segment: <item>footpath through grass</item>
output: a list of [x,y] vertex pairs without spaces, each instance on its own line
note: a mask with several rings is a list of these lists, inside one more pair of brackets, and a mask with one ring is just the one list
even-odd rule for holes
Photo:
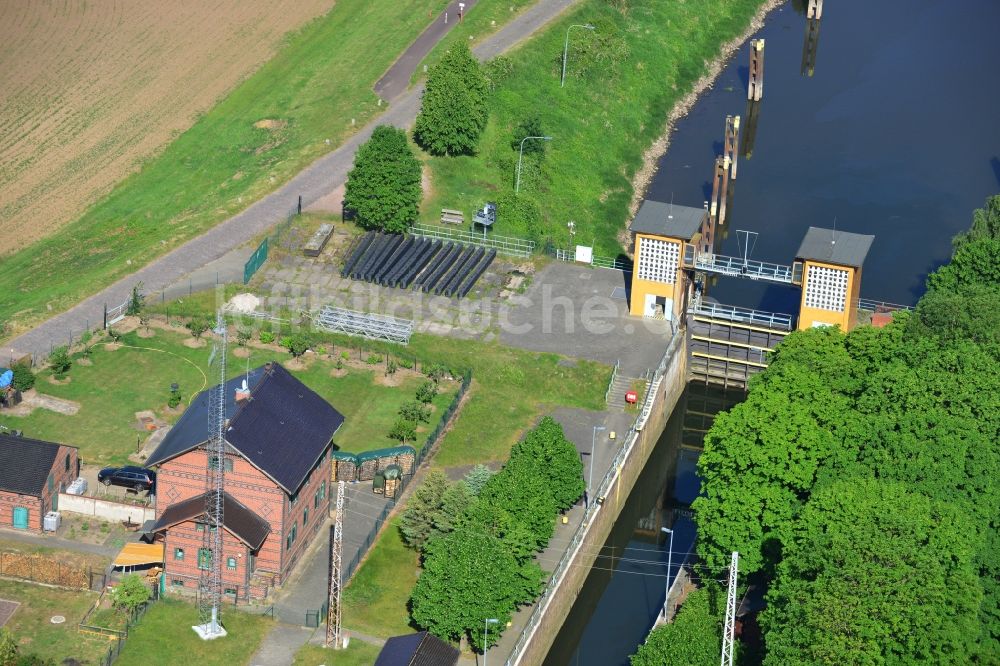
[[437,14],[448,0],[393,0],[385,3],[366,0],[338,0],[330,12],[294,33],[274,57],[166,148],[77,220],[50,237],[2,260],[0,275],[0,319],[21,330],[54,312],[65,310],[80,298],[131,272],[242,209],[281,184],[318,157],[332,150],[386,107],[379,107],[371,86],[428,24],[428,11]]
[[[553,136],[540,165],[526,153],[519,196],[538,204],[542,220],[537,225],[520,225],[498,210],[497,234],[544,239],[565,247],[575,243],[595,244],[596,252],[613,256],[622,250],[617,235],[625,229],[633,179],[645,150],[661,134],[668,113],[706,70],[706,63],[716,57],[721,44],[742,32],[763,0],[702,0],[698,2],[655,2],[639,3],[586,0],[579,7],[510,55],[511,71],[492,96],[490,120],[475,157],[426,158],[432,171],[432,197],[421,206],[423,223],[434,223],[440,208],[457,208],[469,214],[484,201],[495,200],[513,190],[518,151],[511,144],[515,127],[532,116],[539,116],[542,134]],[[561,57],[567,29],[571,24],[595,24],[596,31],[572,30],[565,88],[560,88]],[[701,192],[678,194],[678,203],[701,206]],[[566,225],[568,220],[575,220],[577,234],[572,244]],[[707,157],[703,167],[707,175],[711,166]],[[723,121],[719,118],[720,138]]]
[[130,632],[124,648],[115,662],[116,666],[149,666],[153,664],[176,664],[189,663],[201,666],[241,666],[249,663],[250,659],[274,624],[272,619],[224,608],[222,620],[228,636],[211,641],[202,641],[190,627],[199,623],[197,609],[194,605],[175,600],[164,599],[152,605],[141,620]]

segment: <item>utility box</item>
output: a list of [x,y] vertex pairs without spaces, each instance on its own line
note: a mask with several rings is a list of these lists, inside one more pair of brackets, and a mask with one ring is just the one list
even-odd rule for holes
[[65,492],[71,495],[85,495],[88,489],[88,483],[86,479],[82,477],[79,477],[71,483]]
[[61,516],[59,512],[51,511],[46,513],[43,519],[43,530],[49,532],[53,532],[57,531],[61,523]]

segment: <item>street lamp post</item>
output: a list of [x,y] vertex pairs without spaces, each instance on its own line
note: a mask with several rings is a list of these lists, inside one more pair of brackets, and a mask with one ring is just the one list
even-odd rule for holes
[[595,30],[595,26],[588,24],[575,24],[568,27],[566,33],[566,37],[564,45],[564,50],[562,62],[561,87],[564,87],[564,84],[566,72],[568,49],[568,43],[570,30],[575,27],[591,30]]
[[662,532],[669,534],[668,553],[667,587],[664,605],[665,609],[669,601],[670,592],[672,588],[672,581],[671,577],[672,567],[672,555],[673,547],[672,547],[674,531],[673,530],[665,527],[661,527]]
[[515,194],[517,194],[519,190],[519,185],[521,174],[524,142],[530,139],[534,139],[546,141],[552,141],[552,136],[527,136],[522,139],[520,143],[520,149],[516,175]]
[[593,468],[596,437],[597,432],[606,430],[606,426],[594,426],[592,436],[592,445],[590,455],[590,466],[587,487],[588,493],[592,491],[592,484]]
[[491,624],[496,624],[500,621],[495,618],[489,618],[485,620],[484,634],[483,655],[483,666],[486,666],[487,640],[488,634],[488,626]]

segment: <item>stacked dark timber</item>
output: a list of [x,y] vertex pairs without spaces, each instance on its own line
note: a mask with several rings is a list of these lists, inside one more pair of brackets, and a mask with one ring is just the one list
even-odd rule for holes
[[391,287],[420,289],[425,292],[450,297],[466,297],[496,257],[496,251],[474,246],[469,246],[421,237],[369,232],[357,240],[349,251],[340,276]]

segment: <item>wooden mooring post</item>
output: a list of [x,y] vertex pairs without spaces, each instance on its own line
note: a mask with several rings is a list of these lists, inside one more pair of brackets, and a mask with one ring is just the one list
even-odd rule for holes
[[721,225],[725,225],[725,219],[729,179],[730,159],[724,156],[717,156],[715,161],[712,184],[713,183],[709,210],[713,223],[713,231],[716,224]]
[[764,51],[765,39],[751,40],[749,77],[748,88],[748,100],[761,101],[763,90],[764,60]]
[[801,75],[813,76],[815,69],[818,46],[820,21],[817,19],[811,19],[807,21],[803,49],[801,67],[800,71]]
[[724,156],[730,160],[731,164],[730,179],[735,180],[737,173],[737,162],[739,135],[739,129],[741,120],[740,116],[727,115],[726,118],[724,144]]
[[823,0],[808,0],[806,15],[807,19],[818,21],[821,18],[823,6]]

